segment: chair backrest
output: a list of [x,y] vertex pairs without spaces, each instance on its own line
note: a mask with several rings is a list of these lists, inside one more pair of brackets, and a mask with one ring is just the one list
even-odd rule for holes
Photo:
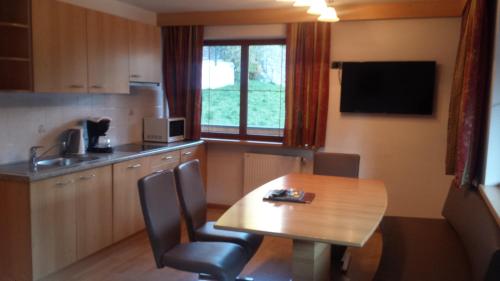
[[330,153],[324,152],[316,152],[314,156],[314,164],[313,173],[319,175],[325,175],[345,177],[357,178],[359,174],[360,155],[354,154]]
[[162,171],[145,177],[139,180],[138,185],[140,199],[143,215],[157,267],[160,268],[164,267],[162,260],[165,253],[176,245],[180,243],[180,211],[177,203],[174,175],[172,171]]
[[496,221],[477,190],[468,190],[451,187],[443,210],[443,215],[452,226],[458,234],[467,252],[473,270],[474,280],[500,280],[500,230]]
[[192,160],[178,165],[175,169],[175,179],[180,202],[186,222],[186,224],[190,241],[195,241],[195,230],[202,226],[206,223],[206,218],[207,208],[206,195],[204,189],[203,180],[200,171],[199,160]]

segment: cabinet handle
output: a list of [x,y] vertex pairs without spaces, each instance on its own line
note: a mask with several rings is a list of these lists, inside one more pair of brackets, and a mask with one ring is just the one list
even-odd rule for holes
[[161,159],[163,160],[170,160],[174,158],[173,156],[166,156]]
[[73,89],[80,89],[85,87],[82,85],[70,85],[69,87]]
[[92,85],[91,88],[96,89],[101,89],[104,87],[100,85]]
[[190,152],[184,152],[183,155],[188,156],[186,155],[190,155],[193,153],[189,151]]
[[139,164],[133,164],[135,165],[131,165],[126,168],[130,169],[134,169],[139,168],[143,165]]
[[142,75],[133,74],[129,76],[132,78],[140,78],[141,76]]
[[55,185],[57,187],[63,187],[68,185],[74,182],[71,180],[67,180],[69,181],[60,182],[56,182]]
[[81,180],[89,180],[96,177],[96,175],[94,174],[92,174],[88,176],[82,176],[78,179]]

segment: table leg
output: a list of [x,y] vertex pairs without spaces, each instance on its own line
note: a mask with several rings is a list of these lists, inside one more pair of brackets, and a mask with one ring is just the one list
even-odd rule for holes
[[292,273],[293,281],[330,281],[330,265],[331,261],[330,259],[331,251],[330,253],[331,245],[329,244],[309,241],[299,240],[293,240],[293,254]]

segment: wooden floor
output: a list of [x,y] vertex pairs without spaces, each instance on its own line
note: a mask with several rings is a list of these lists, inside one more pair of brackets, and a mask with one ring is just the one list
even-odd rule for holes
[[[42,279],[44,281],[151,281],[197,281],[197,275],[166,268],[160,269],[156,268],[147,236],[144,231],[134,236],[93,255],[61,271]],[[241,275],[254,277],[258,281],[289,281],[291,277],[291,267],[292,245],[291,240],[271,237],[266,237],[258,252],[247,265]],[[216,209],[211,209],[208,214],[209,220],[215,220],[224,212]],[[182,241],[188,241],[187,234],[183,227],[182,236]]]

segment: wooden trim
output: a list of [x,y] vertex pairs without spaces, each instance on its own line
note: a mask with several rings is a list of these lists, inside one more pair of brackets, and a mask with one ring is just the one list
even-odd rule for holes
[[248,39],[246,40],[238,39],[236,40],[205,40],[204,42],[204,46],[232,46],[253,45],[285,45],[286,43],[286,39]]
[[479,190],[482,197],[491,212],[492,216],[493,216],[499,226],[500,226],[500,186],[486,186],[480,185]]
[[[393,19],[416,18],[453,17],[461,17],[465,6],[466,0],[418,0],[418,1],[379,3],[369,3],[347,4],[334,5],[337,11],[341,21],[372,20]],[[231,11],[195,12],[173,13],[162,13],[158,14],[157,25],[162,26],[191,25],[233,25],[256,24],[274,24],[294,22],[300,22],[317,21],[317,16],[307,14],[305,8],[300,8],[288,7],[290,8],[241,10]]]
[[32,275],[32,263],[31,224],[29,183],[23,182],[4,180],[0,180],[0,196],[3,201],[0,205],[0,248],[3,252],[0,256],[0,280],[33,280]]
[[274,142],[278,142],[282,143],[283,141],[283,137],[272,136],[254,135],[246,135],[234,134],[214,133],[202,132],[201,135],[203,138],[224,139],[234,140],[253,141],[263,141]]
[[224,145],[228,144],[237,145],[258,146],[269,147],[273,147],[277,148],[284,147],[282,142],[260,141],[246,140],[232,139],[210,138],[201,138],[208,144],[224,144]]
[[31,60],[30,58],[16,57],[0,57],[0,60],[18,61],[26,62],[30,62]]
[[249,43],[245,43],[241,45],[241,64],[240,75],[241,73],[240,82],[240,130],[239,132],[242,137],[247,135],[248,97],[248,90],[249,82],[248,84],[249,74]]
[[224,210],[224,211],[229,209],[232,206],[230,205],[223,204],[211,203],[207,203],[207,208],[213,209]]
[[9,22],[0,22],[0,26],[16,27],[19,28],[30,29],[30,25],[28,24],[13,23]]

